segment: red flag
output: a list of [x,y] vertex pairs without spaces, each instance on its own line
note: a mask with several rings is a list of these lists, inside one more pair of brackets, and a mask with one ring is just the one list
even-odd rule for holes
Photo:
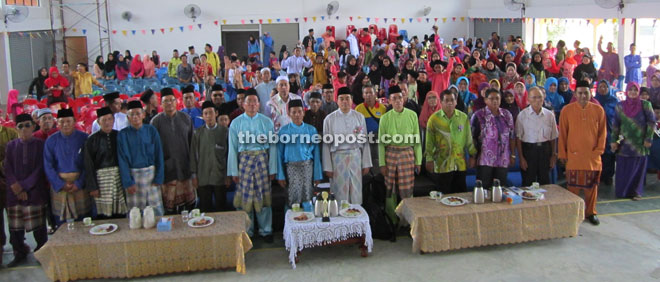
[[438,20],[438,18],[434,18],[434,21],[437,22]]
[[454,21],[455,23],[456,17],[452,17],[452,21]]
[[[165,34],[163,33],[165,33],[165,29],[163,28],[160,29],[161,33]],[[113,32],[115,32],[114,30]]]
[[219,22],[217,21],[219,20],[215,20],[214,23],[216,26],[217,26]]
[[260,19],[258,20],[261,25],[263,23],[263,19]]
[[[349,18],[351,22],[353,19],[353,17],[351,16]],[[306,18],[305,19],[306,21]]]
[[112,33],[115,34],[117,33],[117,30],[112,30]]
[[308,18],[306,17],[305,17],[303,18],[306,23]]

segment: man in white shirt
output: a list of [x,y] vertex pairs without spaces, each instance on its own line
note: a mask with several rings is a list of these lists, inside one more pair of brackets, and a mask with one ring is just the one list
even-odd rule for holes
[[350,53],[356,58],[358,58],[360,52],[357,37],[356,38],[357,29],[355,28],[354,27],[351,31],[350,35],[348,36],[347,40],[349,43]]
[[278,93],[270,98],[271,99],[267,102],[266,111],[274,124],[274,132],[278,134],[279,129],[291,122],[291,120],[288,114],[288,102],[292,100],[302,100],[301,96],[289,92],[290,88],[288,76],[281,76],[276,79],[276,86]]
[[312,64],[310,60],[305,56],[301,55],[301,50],[299,46],[294,49],[294,56],[289,57],[284,60],[281,64],[281,68],[287,68],[287,74],[295,73],[300,74],[304,67],[310,67]]
[[266,110],[267,102],[270,100],[272,91],[276,86],[276,82],[271,79],[271,72],[269,68],[263,68],[260,70],[262,77],[263,81],[258,84],[255,88],[260,102],[260,108],[259,112],[264,115],[269,116],[269,114]]
[[[124,128],[128,126],[129,124],[126,114],[122,113],[121,110],[122,101],[119,96],[119,92],[112,92],[104,95],[103,98],[106,106],[110,108],[114,116],[114,122],[113,129],[119,131]],[[98,123],[98,119],[94,121],[92,127],[92,134],[100,130],[100,127]]]
[[558,131],[554,113],[550,110],[543,108],[544,99],[544,95],[539,87],[534,87],[529,90],[528,95],[530,106],[522,110],[517,117],[515,125],[515,130],[517,138],[517,149],[520,155],[520,163],[522,178],[522,186],[530,186],[533,182],[537,182],[542,185],[550,183],[549,173],[556,163],[557,157],[557,150],[556,143],[558,136]]

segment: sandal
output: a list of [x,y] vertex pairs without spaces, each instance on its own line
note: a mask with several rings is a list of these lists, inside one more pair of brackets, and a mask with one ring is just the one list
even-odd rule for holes
[[634,196],[632,198],[633,201],[637,201],[642,200],[642,196],[638,195]]

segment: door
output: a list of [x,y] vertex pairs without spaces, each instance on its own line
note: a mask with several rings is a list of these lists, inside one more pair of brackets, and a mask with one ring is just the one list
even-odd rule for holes
[[87,45],[87,41],[85,36],[80,36],[78,37],[65,37],[65,59],[69,62],[70,66],[74,68],[79,63],[83,63],[87,64],[88,60]]

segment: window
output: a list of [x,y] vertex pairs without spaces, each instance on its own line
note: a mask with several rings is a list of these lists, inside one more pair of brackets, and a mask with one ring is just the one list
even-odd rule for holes
[[29,6],[38,7],[39,5],[39,0],[7,0],[5,1],[6,5]]
[[655,28],[656,24],[656,19],[636,19],[636,42],[637,54],[640,54],[642,57],[642,70],[646,70],[648,66],[649,62],[649,57],[653,55],[660,54],[660,28],[658,29]]

